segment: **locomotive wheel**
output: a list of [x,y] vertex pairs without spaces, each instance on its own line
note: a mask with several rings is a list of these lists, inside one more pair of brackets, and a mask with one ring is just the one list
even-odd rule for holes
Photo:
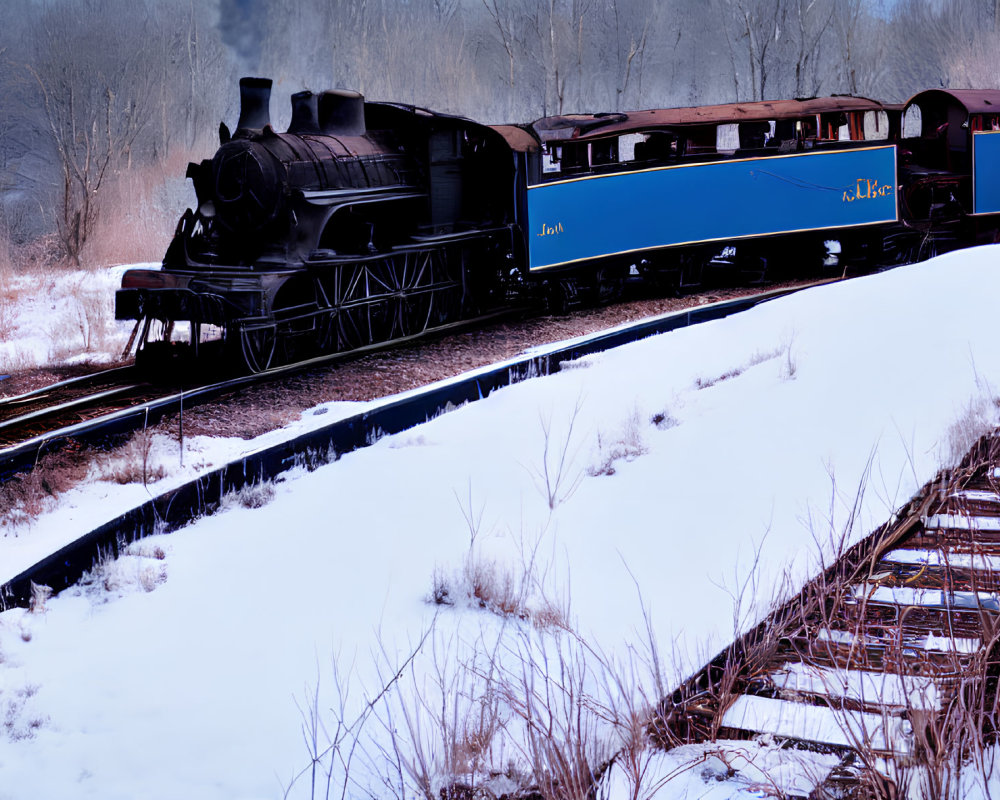
[[395,252],[380,260],[339,267],[333,286],[333,309],[326,321],[320,339],[325,349],[343,351],[378,342],[407,337],[460,318],[463,298],[463,285],[454,275],[462,270],[458,264],[450,265],[442,249],[436,249]]
[[398,286],[392,324],[392,338],[411,335],[421,332],[428,327],[432,307],[433,295],[420,289],[421,278],[425,277],[426,263],[429,255],[421,253],[407,253],[398,260],[402,262],[392,275],[398,279]]
[[275,325],[247,329],[243,327],[240,331],[240,341],[243,358],[249,370],[254,373],[262,372],[270,368],[274,363],[277,346],[277,335]]

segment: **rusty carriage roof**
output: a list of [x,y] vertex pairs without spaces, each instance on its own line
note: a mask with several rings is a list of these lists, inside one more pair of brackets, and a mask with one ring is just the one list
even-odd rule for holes
[[693,107],[658,109],[617,113],[582,115],[566,115],[542,118],[531,125],[542,141],[574,138],[586,140],[659,128],[678,128],[780,119],[799,118],[827,113],[880,111],[887,110],[884,104],[867,98],[845,95],[835,95],[830,97],[787,100],[746,102]]
[[994,89],[933,89],[920,92],[913,96],[906,104],[906,109],[915,104],[919,106],[921,100],[930,100],[938,103],[941,99],[951,99],[964,108],[968,115],[987,114],[995,114],[1000,113],[1000,90]]

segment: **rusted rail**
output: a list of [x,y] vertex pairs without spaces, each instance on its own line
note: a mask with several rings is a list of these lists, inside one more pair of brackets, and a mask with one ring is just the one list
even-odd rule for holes
[[1000,722],[997,688],[1000,659],[1000,432],[982,437],[956,470],[941,472],[889,523],[848,551],[790,601],[725,650],[661,703],[652,726],[662,745],[764,736],[798,747],[842,754],[841,765],[823,779],[810,797],[903,797],[913,788],[948,797],[961,768],[974,769]]

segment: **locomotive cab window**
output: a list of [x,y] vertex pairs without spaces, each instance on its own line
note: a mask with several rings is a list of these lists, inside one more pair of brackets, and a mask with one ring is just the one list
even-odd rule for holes
[[978,114],[970,117],[970,128],[975,132],[996,131],[1000,131],[1000,116],[994,115]]
[[687,132],[687,140],[685,148],[685,154],[712,154],[716,152],[716,148],[717,126],[699,126],[690,128]]
[[811,116],[798,119],[795,124],[796,134],[796,138],[801,143],[810,146],[816,141],[818,135],[816,118]]

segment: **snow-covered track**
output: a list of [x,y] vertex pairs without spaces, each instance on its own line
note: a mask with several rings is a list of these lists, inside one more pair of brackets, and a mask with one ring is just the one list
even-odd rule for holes
[[769,737],[799,747],[841,753],[844,759],[812,797],[905,795],[905,785],[924,785],[950,756],[960,764],[996,730],[1000,668],[1000,430],[980,439],[956,470],[939,473],[891,521],[848,551],[795,597],[730,646],[662,702],[653,725],[665,747],[678,742]]
[[[624,325],[611,330],[536,349],[524,355],[429,386],[355,416],[248,455],[152,499],[77,539],[0,586],[0,608],[28,605],[32,583],[45,584],[58,591],[74,583],[99,554],[117,554],[125,544],[148,535],[177,529],[197,517],[215,511],[225,494],[254,483],[273,479],[296,465],[316,466],[371,443],[381,436],[401,432],[454,407],[486,397],[495,390],[532,377],[558,372],[564,363],[657,334],[724,317],[805,288],[799,286],[691,308]],[[143,410],[128,409],[105,420],[105,431],[117,425],[119,431],[134,427],[137,416],[141,425]],[[31,443],[21,446],[19,458],[33,458],[42,444]],[[183,402],[187,408],[194,392],[160,402]],[[60,432],[66,438],[79,438],[82,434],[73,429]],[[0,459],[9,458],[10,449],[0,451]]]

